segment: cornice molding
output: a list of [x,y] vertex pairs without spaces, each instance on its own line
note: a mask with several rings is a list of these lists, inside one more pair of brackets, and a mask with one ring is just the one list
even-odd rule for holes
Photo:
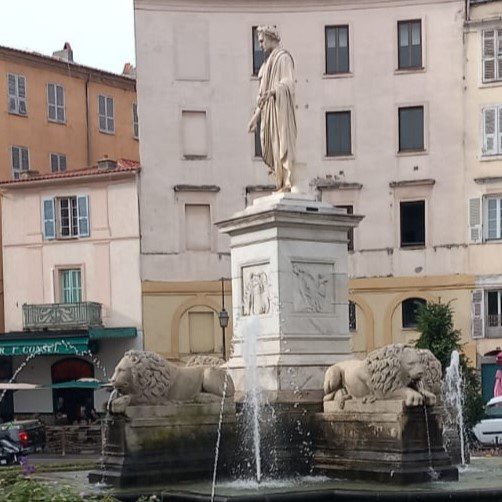
[[297,12],[351,10],[361,10],[371,8],[395,8],[398,3],[400,7],[407,6],[457,3],[463,7],[465,0],[252,0],[197,0],[134,0],[134,10],[144,10],[180,12],[196,12],[205,13],[220,12],[224,13],[235,12],[257,12],[261,13],[288,12]]
[[435,185],[435,180],[433,179],[419,179],[415,180],[411,180],[393,181],[389,183],[389,187],[392,188],[410,187],[417,186],[431,186]]

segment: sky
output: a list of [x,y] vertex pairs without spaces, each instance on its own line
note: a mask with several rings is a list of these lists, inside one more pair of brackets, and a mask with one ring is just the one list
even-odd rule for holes
[[76,63],[116,73],[122,73],[124,63],[129,62],[135,65],[133,0],[0,0],[0,45],[50,55],[57,50],[61,50],[67,40],[72,46],[74,59]]

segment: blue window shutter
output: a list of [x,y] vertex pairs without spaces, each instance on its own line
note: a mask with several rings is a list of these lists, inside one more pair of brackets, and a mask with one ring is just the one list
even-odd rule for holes
[[55,207],[53,197],[48,199],[43,199],[42,203],[43,213],[43,232],[45,240],[55,239]]
[[80,237],[87,237],[90,235],[89,220],[89,205],[88,196],[87,195],[83,196],[78,196],[77,199],[78,228]]

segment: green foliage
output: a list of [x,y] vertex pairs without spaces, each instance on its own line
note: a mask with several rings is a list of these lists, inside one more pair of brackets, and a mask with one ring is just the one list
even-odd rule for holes
[[461,369],[464,379],[464,416],[467,429],[469,430],[482,418],[484,409],[479,380],[476,369],[470,365],[468,360],[462,350],[461,337],[461,332],[453,328],[453,310],[450,303],[432,302],[425,303],[417,307],[417,329],[421,334],[415,344],[417,348],[429,349],[441,363],[443,373],[450,363],[451,353],[456,349],[460,354],[460,361]]
[[24,476],[20,473],[11,471],[9,472],[0,472],[0,502],[82,502],[86,501],[115,502],[119,502],[109,494],[102,497],[95,497],[97,496],[83,498],[82,496],[75,493],[71,487],[59,484],[39,481]]

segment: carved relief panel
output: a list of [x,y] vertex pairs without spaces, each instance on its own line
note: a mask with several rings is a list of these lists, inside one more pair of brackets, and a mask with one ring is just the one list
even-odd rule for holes
[[268,314],[270,310],[271,297],[270,296],[270,284],[269,279],[268,264],[255,265],[242,267],[242,297],[243,299],[242,312],[244,316],[253,315]]
[[330,313],[334,313],[334,263],[304,262],[296,261],[292,263],[293,281],[293,307],[295,312]]

